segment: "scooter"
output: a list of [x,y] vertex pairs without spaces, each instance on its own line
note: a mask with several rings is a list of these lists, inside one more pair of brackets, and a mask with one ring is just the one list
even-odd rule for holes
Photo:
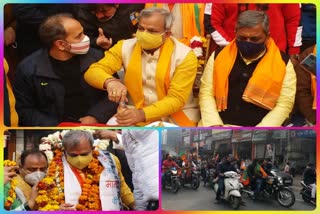
[[302,199],[306,202],[307,202],[311,203],[315,205],[316,204],[315,201],[317,200],[312,200],[311,196],[312,188],[311,186],[305,184],[304,181],[300,181],[300,185],[301,184],[303,188],[301,189],[300,194],[302,195]]
[[[233,208],[234,209],[238,209],[241,204],[242,204],[242,200],[240,190],[243,186],[240,182],[240,175],[237,173],[233,171],[228,171],[224,173],[224,178],[225,176],[224,183],[225,187],[223,196],[221,199],[230,203]],[[218,189],[218,185],[217,182],[214,186],[214,190],[216,193]]]

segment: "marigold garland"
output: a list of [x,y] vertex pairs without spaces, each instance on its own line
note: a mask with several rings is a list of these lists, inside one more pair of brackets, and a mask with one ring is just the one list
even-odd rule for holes
[[[6,210],[10,210],[11,207],[17,196],[15,190],[17,183],[17,182],[16,178],[13,178],[10,182],[10,188],[8,192],[8,195],[4,203],[4,207]],[[17,163],[14,161],[8,160],[4,160],[4,163],[3,163],[5,167],[16,166],[17,166]]]
[[[63,154],[61,150],[54,150],[54,156],[49,166],[47,176],[43,180],[38,183],[38,187],[39,191],[36,200],[40,210],[45,211],[52,211],[61,209],[59,206],[64,203],[64,174],[62,160],[62,156]],[[101,210],[101,205],[99,191],[99,184],[100,176],[104,168],[102,166],[97,158],[99,152],[95,150],[93,153],[93,158],[86,169],[83,172],[86,178],[82,187],[82,192],[79,198],[79,204],[75,205],[77,210]]]

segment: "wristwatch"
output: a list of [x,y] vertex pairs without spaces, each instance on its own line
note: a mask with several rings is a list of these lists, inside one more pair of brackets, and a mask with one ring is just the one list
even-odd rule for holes
[[29,207],[28,202],[25,202],[23,205],[23,206],[26,211],[30,211],[33,210]]

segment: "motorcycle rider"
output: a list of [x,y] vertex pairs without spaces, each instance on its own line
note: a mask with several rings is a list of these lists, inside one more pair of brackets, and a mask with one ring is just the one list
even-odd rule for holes
[[230,153],[223,162],[219,163],[217,167],[218,179],[218,189],[216,193],[216,202],[214,203],[219,204],[220,202],[220,198],[221,194],[224,190],[224,173],[228,171],[232,171],[237,172],[235,168],[231,163],[233,159],[233,157]]
[[167,171],[171,169],[172,167],[176,167],[177,169],[181,169],[180,168],[177,164],[172,158],[170,155],[170,154],[167,153],[165,156],[166,157],[164,161],[162,163],[162,184],[164,184],[164,180],[166,172]]
[[272,165],[271,161],[268,157],[268,159],[264,159],[262,163],[262,167],[263,169],[267,174],[268,175],[272,175],[271,173]]
[[[208,181],[209,175],[208,173],[210,172],[210,169],[215,169],[216,167],[215,159],[213,157],[207,164],[205,169],[206,171],[206,175],[204,181],[204,187]],[[214,177],[214,175],[211,176]]]
[[312,189],[311,194],[311,198],[312,198],[311,202],[315,204],[316,186],[316,173],[315,169],[314,164],[310,163],[306,166],[306,168],[303,173],[303,180],[305,184],[311,186]]
[[252,190],[253,188],[254,190],[254,195],[253,199],[255,199],[258,195],[265,179],[263,179],[267,177],[267,174],[261,166],[258,160],[259,159],[254,159],[254,161],[249,165],[247,169],[247,173],[249,177]]

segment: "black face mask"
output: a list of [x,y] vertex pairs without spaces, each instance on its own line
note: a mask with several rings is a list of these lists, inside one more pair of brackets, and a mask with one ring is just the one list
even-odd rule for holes
[[247,58],[251,58],[256,56],[260,53],[265,49],[265,43],[256,43],[245,41],[236,41],[237,46],[243,57]]

